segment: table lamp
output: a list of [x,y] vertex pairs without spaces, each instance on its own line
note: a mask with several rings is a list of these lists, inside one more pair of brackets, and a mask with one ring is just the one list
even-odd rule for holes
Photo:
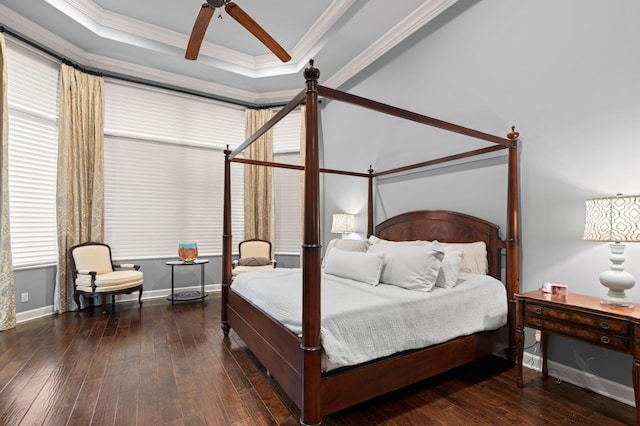
[[333,233],[341,233],[343,239],[349,234],[355,232],[355,217],[353,214],[341,213],[334,213],[331,231]]
[[625,196],[619,194],[613,197],[587,199],[585,203],[586,207],[586,215],[583,239],[593,241],[606,241],[610,242],[611,253],[609,258],[611,262],[610,269],[600,274],[600,283],[609,289],[608,293],[600,299],[603,304],[625,307],[633,307],[633,300],[625,294],[625,290],[631,289],[635,284],[635,279],[633,275],[623,270],[625,242],[640,242],[640,196]]

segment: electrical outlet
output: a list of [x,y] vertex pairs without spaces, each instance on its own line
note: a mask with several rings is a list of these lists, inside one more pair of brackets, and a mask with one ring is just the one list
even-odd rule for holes
[[535,338],[536,342],[540,342],[541,338],[541,330],[535,330]]
[[28,302],[28,293],[22,293],[21,296],[21,302],[24,303]]

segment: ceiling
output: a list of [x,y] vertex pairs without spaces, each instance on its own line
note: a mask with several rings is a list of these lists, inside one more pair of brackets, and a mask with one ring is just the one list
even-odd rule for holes
[[266,30],[293,58],[284,64],[260,42],[221,8],[217,9],[208,29],[197,61],[184,60],[185,50],[195,19],[204,0],[0,0],[0,24],[9,30],[50,49],[79,65],[113,74],[132,76],[219,97],[254,104],[276,103],[288,100],[303,88],[302,71],[312,57],[321,72],[320,84],[338,88],[458,0],[406,0],[390,2],[386,0],[236,0],[237,4]]

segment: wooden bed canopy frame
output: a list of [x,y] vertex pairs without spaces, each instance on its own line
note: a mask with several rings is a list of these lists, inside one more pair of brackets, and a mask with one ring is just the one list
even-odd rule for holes
[[[223,234],[221,326],[226,337],[232,327],[301,411],[300,423],[306,425],[320,425],[324,416],[505,349],[514,362],[515,350],[515,295],[519,290],[520,262],[518,155],[518,134],[513,126],[506,139],[319,85],[318,80],[320,73],[311,60],[304,72],[306,87],[254,134],[236,149],[225,151],[224,215]],[[500,279],[500,252],[506,248],[505,277],[509,310],[508,324],[497,330],[480,332],[426,348],[404,352],[357,366],[321,373],[321,328],[320,286],[321,278],[320,197],[320,172],[368,178],[368,211],[367,234],[393,240],[408,240],[428,237],[442,241],[459,242],[486,241],[490,274]],[[304,171],[304,205],[302,259],[302,337],[297,336],[232,290],[231,176],[230,167],[231,162],[292,169]],[[490,142],[495,145],[381,172],[358,173],[319,168],[318,102],[319,96],[352,104],[408,120]],[[442,211],[413,212],[389,219],[373,229],[373,185],[376,177],[392,174],[508,149],[507,231],[505,240],[499,239],[497,226],[470,216]],[[302,103],[306,103],[306,153],[304,166],[243,159],[236,156]]]

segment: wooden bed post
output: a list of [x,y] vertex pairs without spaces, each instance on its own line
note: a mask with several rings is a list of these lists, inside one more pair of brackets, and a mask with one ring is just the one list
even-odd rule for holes
[[303,256],[302,276],[303,280],[302,313],[302,328],[303,372],[301,417],[300,422],[304,425],[321,425],[320,407],[321,397],[321,341],[320,336],[321,308],[321,268],[319,179],[318,102],[318,80],[320,73],[318,69],[313,66],[314,62],[310,59],[309,66],[304,72],[306,83],[306,146],[305,163],[303,244],[302,248]]
[[512,130],[507,136],[511,143],[509,150],[507,216],[508,219],[506,244],[507,254],[506,277],[508,291],[509,311],[509,359],[513,362],[515,362],[516,353],[515,349],[516,339],[516,304],[514,295],[520,291],[520,236],[519,213],[519,182],[518,159],[518,143],[519,133],[515,131],[515,126],[512,126]]
[[374,228],[373,199],[373,179],[374,179],[372,166],[370,165],[368,172],[369,173],[368,180],[368,204],[367,213],[368,217],[367,228],[367,238],[373,235]]
[[230,329],[227,319],[227,306],[229,290],[232,278],[231,274],[232,264],[232,235],[231,212],[231,198],[230,169],[231,163],[229,156],[232,152],[227,145],[227,149],[224,152],[225,156],[224,177],[223,220],[223,244],[222,267],[222,276],[221,315],[221,327],[225,336],[228,336]]

